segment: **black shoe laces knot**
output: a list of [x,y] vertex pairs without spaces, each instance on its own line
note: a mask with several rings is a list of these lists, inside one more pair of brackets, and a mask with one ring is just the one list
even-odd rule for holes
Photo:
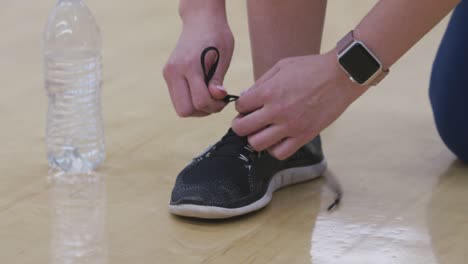
[[[215,47],[211,46],[204,49],[201,54],[201,63],[204,75],[205,80],[205,84],[208,86],[216,71],[219,63],[220,57],[220,53],[218,49]],[[206,57],[207,55],[210,51],[214,51],[216,53],[216,57],[215,61],[211,67],[207,70],[205,64]],[[230,95],[229,94],[222,99],[226,103],[232,102],[237,100],[240,96]]]

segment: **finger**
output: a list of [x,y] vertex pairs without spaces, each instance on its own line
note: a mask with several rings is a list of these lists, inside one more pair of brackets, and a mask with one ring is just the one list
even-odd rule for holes
[[224,87],[220,85],[214,85],[210,84],[209,88],[209,92],[212,97],[217,100],[221,100],[224,99],[227,95],[228,94]]
[[250,135],[249,134],[248,140],[249,144],[257,151],[262,151],[279,143],[285,136],[284,129],[281,127],[277,125],[272,125],[254,134]]
[[187,81],[182,77],[178,77],[172,78],[166,81],[169,88],[170,97],[177,114],[181,117],[199,116],[204,116],[208,115],[208,113],[196,110],[192,102],[190,90]]
[[265,98],[266,94],[266,89],[274,89],[274,87],[269,85],[272,82],[268,82],[279,72],[279,67],[276,66],[271,69],[255,82],[254,86],[245,91],[241,92],[241,96],[236,102],[236,110],[240,113],[244,114],[249,113],[256,110],[264,105]]
[[226,104],[222,101],[214,99],[209,92],[204,81],[202,77],[202,73],[198,72],[197,74],[189,77],[188,81],[190,89],[192,102],[196,110],[209,113],[216,113],[222,110]]
[[263,129],[272,124],[271,117],[269,113],[264,107],[258,110],[246,115],[240,115],[232,121],[232,127],[236,134],[240,136],[246,136],[257,132]]
[[302,145],[300,141],[298,139],[294,138],[286,138],[280,142],[272,147],[269,148],[268,151],[272,156],[280,160],[284,160],[286,159],[295,153]]
[[235,106],[237,111],[242,114],[247,114],[253,112],[258,109],[262,108],[264,104],[263,98],[261,95],[261,89],[257,87],[254,86],[249,89],[241,94],[240,98],[237,100]]

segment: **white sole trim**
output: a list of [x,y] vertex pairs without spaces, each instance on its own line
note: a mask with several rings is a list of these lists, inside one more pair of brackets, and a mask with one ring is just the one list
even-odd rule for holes
[[235,208],[226,208],[211,206],[206,206],[186,204],[180,205],[169,205],[169,211],[173,214],[181,216],[208,219],[223,219],[246,214],[260,209],[266,206],[271,200],[274,192],[279,189],[285,187],[295,184],[311,180],[320,177],[327,168],[327,163],[325,159],[321,163],[310,166],[286,169],[275,174],[269,184],[267,191],[263,197],[253,203],[243,207]]

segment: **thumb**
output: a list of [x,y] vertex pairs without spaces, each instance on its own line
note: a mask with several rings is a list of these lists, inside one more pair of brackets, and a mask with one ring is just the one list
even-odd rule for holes
[[225,97],[228,93],[224,86],[223,85],[224,77],[226,73],[228,66],[226,66],[224,61],[220,61],[219,65],[214,75],[210,81],[209,80],[208,88],[211,95],[214,99],[221,100]]

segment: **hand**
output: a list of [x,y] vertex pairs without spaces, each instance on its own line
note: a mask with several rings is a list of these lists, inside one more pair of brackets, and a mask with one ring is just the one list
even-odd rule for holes
[[[226,19],[225,10],[219,10],[214,12],[212,7],[206,8],[206,12],[202,9],[198,9],[192,13],[185,12],[182,16],[183,22],[183,29],[177,44],[163,70],[163,74],[167,84],[174,108],[180,117],[200,116],[204,116],[221,111],[227,105],[221,100],[228,94],[223,86],[224,77],[229,67],[234,47],[234,39]],[[209,84],[208,90],[205,83],[200,60],[201,53],[205,48],[210,46],[214,46],[218,48],[221,54],[219,64],[216,73]],[[208,70],[215,61],[216,57],[214,52],[210,52],[207,56],[206,62],[206,66]]]
[[335,51],[326,54],[310,56],[287,58],[278,63],[255,83],[255,85],[242,94],[240,98],[236,103],[236,108],[240,115],[232,121],[233,130],[240,136],[248,136],[249,143],[257,151],[267,150],[275,157],[279,159],[286,159],[301,147],[308,142],[339,117],[353,101],[366,91],[367,87],[360,86],[352,82],[338,64]]

